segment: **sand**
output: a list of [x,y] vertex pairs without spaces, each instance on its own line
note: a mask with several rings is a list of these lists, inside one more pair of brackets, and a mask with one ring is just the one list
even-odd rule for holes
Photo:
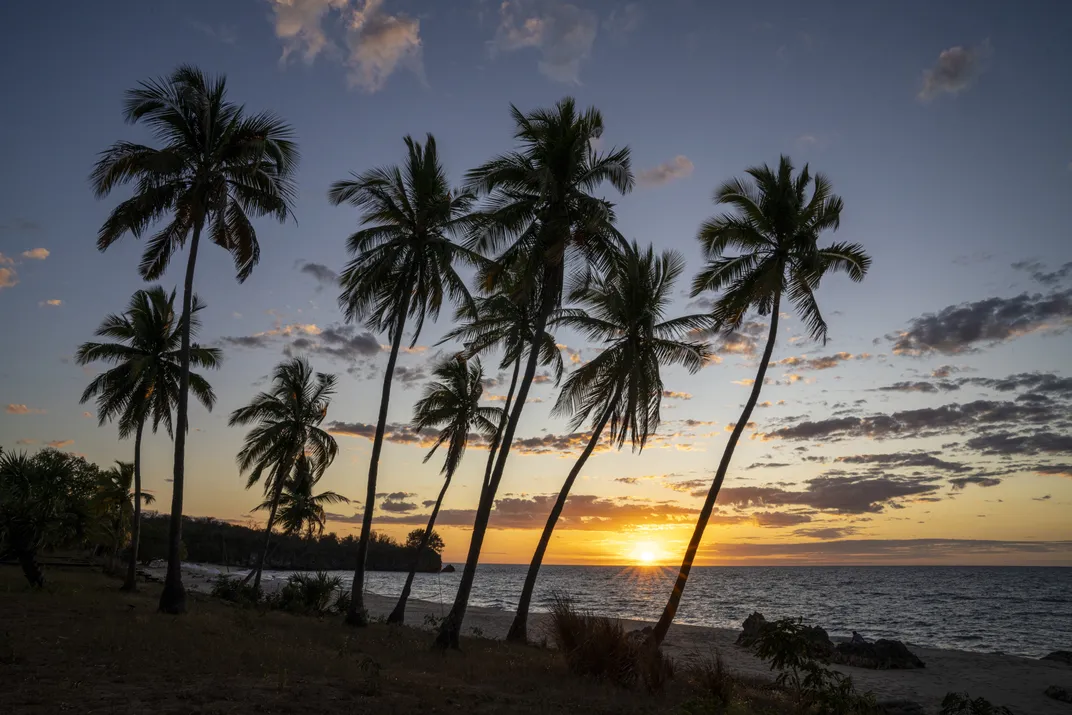
[[[1006,705],[1017,715],[1072,715],[1072,706],[1043,695],[1047,687],[1057,685],[1072,689],[1072,665],[1021,657],[919,647],[908,644],[911,650],[927,664],[925,669],[880,671],[844,666],[833,666],[852,678],[858,690],[873,692],[879,700],[908,700],[921,704],[927,713],[938,713],[941,700],[949,691],[967,692],[972,698],[982,696],[996,705]],[[731,670],[744,675],[772,676],[769,668],[746,650],[733,644],[740,631],[674,624],[670,630],[663,649],[677,661],[682,662],[719,653]],[[467,610],[462,634],[473,635],[475,631],[484,637],[504,638],[514,614],[502,610],[471,606]],[[449,608],[443,604],[410,599],[407,609],[407,623],[420,628],[428,615],[440,618]],[[214,567],[184,566],[184,583],[188,590],[207,592],[219,571]],[[394,608],[397,598],[371,594],[366,595],[366,607],[372,617],[384,617]],[[530,639],[541,640],[546,628],[546,615],[534,613],[530,619]],[[624,621],[628,630],[639,629],[652,624],[638,621]],[[281,585],[283,581],[276,580],[263,583],[266,590]],[[163,578],[163,569],[144,569],[157,578]]]

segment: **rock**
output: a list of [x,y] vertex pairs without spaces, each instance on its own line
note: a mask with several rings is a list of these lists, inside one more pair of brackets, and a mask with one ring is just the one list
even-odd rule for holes
[[1059,650],[1051,653],[1041,658],[1041,660],[1054,661],[1070,665],[1072,665],[1072,651]]
[[750,647],[755,643],[767,622],[764,616],[758,612],[754,612],[743,621],[743,630],[736,640],[736,644],[741,646]]
[[442,568],[441,573],[453,573],[456,571],[455,567],[451,564],[447,564]]
[[838,643],[832,658],[833,662],[840,664],[871,669],[903,669],[922,668],[926,665],[900,641],[881,639],[873,643]]
[[1045,695],[1058,701],[1072,704],[1072,690],[1059,686],[1054,685],[1047,688],[1044,692]]
[[829,661],[834,654],[835,648],[826,631],[822,628],[818,626],[805,626],[803,630],[803,634],[809,643],[809,654],[812,658],[824,661]]
[[922,715],[926,712],[923,706],[919,703],[907,700],[892,700],[879,703],[879,710],[887,715]]

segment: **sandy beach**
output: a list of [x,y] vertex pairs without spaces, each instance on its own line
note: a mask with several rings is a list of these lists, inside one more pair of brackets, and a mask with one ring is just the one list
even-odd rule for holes
[[[873,670],[844,666],[834,666],[851,677],[859,690],[873,692],[880,701],[907,700],[921,704],[927,713],[938,713],[941,700],[949,691],[966,692],[973,697],[982,696],[996,705],[1005,705],[1018,715],[1070,715],[1072,706],[1044,696],[1045,688],[1056,685],[1072,689],[1072,665],[1021,657],[918,647],[908,643],[910,649],[926,663],[926,668],[914,670]],[[679,663],[719,653],[730,669],[740,674],[770,677],[769,668],[745,649],[734,644],[739,631],[674,624],[664,644],[664,650]],[[468,608],[462,632],[470,636],[475,632],[489,638],[504,638],[511,622],[512,612],[473,606]],[[214,566],[184,565],[184,583],[189,591],[208,593],[219,571]],[[445,604],[410,599],[407,611],[407,623],[419,627],[424,624],[426,616],[442,617],[448,608]],[[385,617],[395,605],[396,597],[368,593],[365,604],[373,617]],[[540,640],[546,626],[545,614],[533,614],[530,620],[530,638]],[[142,570],[154,578],[163,578],[165,569],[156,566]],[[627,629],[639,629],[652,624],[646,622],[625,620]],[[264,580],[265,589],[282,586],[283,580]]]

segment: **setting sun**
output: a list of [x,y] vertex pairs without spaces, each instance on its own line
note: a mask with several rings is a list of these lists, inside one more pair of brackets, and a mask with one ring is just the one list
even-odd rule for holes
[[656,544],[652,542],[641,542],[635,544],[630,555],[630,559],[635,562],[642,565],[651,565],[656,563],[659,559],[660,550]]

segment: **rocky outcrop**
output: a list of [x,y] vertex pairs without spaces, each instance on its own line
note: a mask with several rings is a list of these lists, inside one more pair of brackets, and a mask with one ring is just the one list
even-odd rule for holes
[[751,647],[757,640],[763,629],[767,624],[765,617],[760,612],[754,612],[744,620],[742,633],[738,637],[736,641],[737,646]]
[[1055,651],[1043,657],[1041,660],[1054,661],[1070,665],[1072,665],[1072,651],[1058,650],[1060,651]]
[[[825,661],[830,659],[834,652],[834,646],[827,633],[824,629],[818,626],[804,626],[801,631],[809,646],[809,654],[812,658]],[[737,645],[748,647],[753,646],[769,623],[761,613],[753,612],[743,623],[743,629],[736,641]]]
[[1044,691],[1045,695],[1058,701],[1072,704],[1072,690],[1057,685],[1049,687]]
[[841,643],[836,646],[832,659],[835,663],[857,667],[873,669],[905,669],[922,668],[926,665],[900,641],[881,639],[873,643]]
[[455,567],[451,564],[447,564],[442,568],[441,573],[453,573],[456,571]]

